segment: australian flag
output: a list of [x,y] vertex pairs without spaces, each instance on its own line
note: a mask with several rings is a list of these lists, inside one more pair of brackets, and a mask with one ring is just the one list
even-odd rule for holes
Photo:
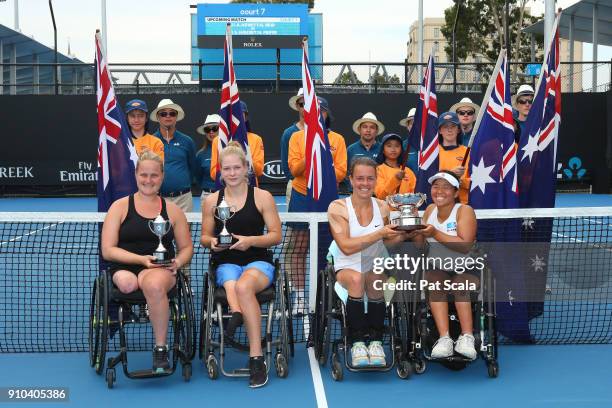
[[99,136],[98,153],[98,175],[97,184],[98,212],[106,212],[114,201],[133,193],[137,190],[135,178],[135,168],[137,161],[137,156],[125,118],[115,94],[103,49],[101,45],[100,36],[97,32],[95,37],[96,49],[95,63],[96,69],[97,99],[98,132]]
[[[219,113],[220,117],[218,143],[218,151],[219,153],[227,146],[230,141],[236,141],[241,144],[245,152],[250,169],[250,185],[254,186],[258,184],[253,170],[252,157],[248,143],[247,130],[241,105],[237,83],[233,63],[233,52],[232,43],[231,24],[228,23],[226,29],[226,36],[224,48],[223,82],[221,92],[221,103]],[[217,188],[221,188],[220,175],[220,163],[218,160],[217,165],[216,180],[215,180]]]
[[438,130],[437,124],[438,118],[436,89],[435,84],[435,68],[433,56],[430,55],[428,63],[420,89],[415,115],[414,123],[409,135],[409,145],[418,150],[418,164],[417,181],[415,191],[426,194],[428,198],[428,203],[431,203],[431,187],[428,181],[429,178],[439,171]]
[[[554,24],[554,29],[542,69],[534,100],[529,112],[525,129],[519,142],[518,157],[518,181],[520,208],[551,208],[555,206],[556,170],[556,159],[561,113],[561,82],[558,23],[560,22],[558,14]],[[544,296],[546,285],[548,257],[552,234],[553,218],[528,218],[523,221],[522,240],[529,244],[529,251],[525,254],[530,261],[524,266],[530,273],[529,284],[527,288],[530,301],[528,305],[530,318],[542,314]]]
[[321,112],[308,62],[307,52],[308,46],[305,40],[303,46],[302,73],[302,79],[304,94],[304,126],[305,148],[305,174],[307,178],[307,197],[309,205],[308,212],[326,212],[330,203],[338,198],[337,185],[328,135]]
[[524,133],[521,137],[519,144],[519,165],[518,169],[520,202],[521,208],[552,208],[555,204],[556,172],[556,159],[561,110],[561,78],[559,66],[559,34],[557,29],[552,39],[546,59],[542,69],[542,73],[531,108],[528,115]]
[[[511,102],[510,79],[506,50],[502,50],[492,75],[490,83],[482,105],[484,110],[473,137],[473,143],[471,148],[469,172],[471,180],[469,204],[476,209],[503,209],[518,208],[517,165],[517,147],[514,141],[514,134]],[[530,342],[529,318],[525,301],[526,292],[524,271],[517,260],[523,255],[517,252],[518,244],[521,240],[521,219],[482,219],[478,221],[478,232],[477,241],[488,251],[488,261],[496,281],[496,295],[497,329],[505,336],[519,342]]]

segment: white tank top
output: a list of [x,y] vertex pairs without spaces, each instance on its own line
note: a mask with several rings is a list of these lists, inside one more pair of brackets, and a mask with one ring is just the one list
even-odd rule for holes
[[[456,203],[451,211],[449,217],[441,222],[438,219],[438,208],[435,206],[433,210],[426,221],[426,223],[432,225],[435,229],[452,236],[457,236],[457,213],[462,204],[460,203]],[[427,241],[434,244],[429,246],[428,258],[432,258],[435,257],[443,259],[448,258],[462,258],[466,255],[456,251],[455,251],[445,246],[432,237],[428,237]],[[445,268],[441,268],[445,270],[450,270]]]
[[[359,272],[367,272],[372,270],[373,257],[383,256],[384,246],[382,239],[376,243],[352,255],[345,255],[333,241],[330,251],[335,254],[334,259],[334,267],[336,271],[343,269],[352,269]],[[351,199],[348,196],[345,200],[348,212],[349,232],[349,236],[352,238],[366,235],[380,229],[383,225],[383,220],[378,203],[375,198],[371,198],[373,209],[373,218],[367,226],[361,226],[356,215]]]

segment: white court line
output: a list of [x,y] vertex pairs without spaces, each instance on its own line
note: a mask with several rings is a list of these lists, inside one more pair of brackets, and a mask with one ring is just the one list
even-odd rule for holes
[[59,223],[52,224],[43,228],[31,231],[26,234],[13,238],[7,241],[1,242],[0,241],[0,246],[3,246],[8,244],[12,242],[20,240],[28,236],[54,227],[58,225],[64,223],[62,222],[57,222]]
[[315,356],[313,346],[307,349],[308,353],[311,371],[315,392],[317,403],[317,408],[328,408],[328,406],[324,388],[320,371],[319,364]]

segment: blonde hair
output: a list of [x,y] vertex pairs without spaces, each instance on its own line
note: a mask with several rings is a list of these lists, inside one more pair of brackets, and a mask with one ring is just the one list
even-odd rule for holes
[[239,142],[235,141],[230,141],[226,147],[219,153],[219,163],[221,166],[226,156],[233,155],[237,156],[245,167],[248,167],[248,162],[246,158],[246,155],[242,146]]
[[161,158],[160,156],[153,152],[148,150],[146,150],[139,155],[136,167],[136,171],[137,171],[141,162],[149,160],[152,161],[157,162],[160,166],[161,171],[163,174],[164,170],[164,162]]

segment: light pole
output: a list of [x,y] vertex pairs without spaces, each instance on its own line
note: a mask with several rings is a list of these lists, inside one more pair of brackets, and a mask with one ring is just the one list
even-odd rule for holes
[[461,0],[455,0],[456,5],[456,9],[455,18],[452,31],[452,52],[453,74],[453,93],[457,93],[456,66],[456,29],[458,18],[460,12]]
[[57,95],[59,90],[58,81],[58,63],[57,40],[57,29],[55,20],[54,15],[52,0],[49,0],[49,6],[53,25],[54,33],[54,67],[53,71],[55,95]]

